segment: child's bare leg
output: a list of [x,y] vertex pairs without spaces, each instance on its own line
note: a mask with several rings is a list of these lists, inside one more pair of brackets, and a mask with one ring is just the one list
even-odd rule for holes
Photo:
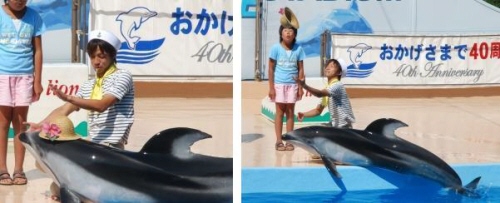
[[14,184],[26,184],[27,180],[23,173],[24,169],[23,167],[25,155],[25,148],[21,141],[20,142],[19,136],[21,133],[26,131],[26,126],[22,123],[27,120],[27,115],[29,107],[27,106],[20,107],[15,107],[13,113],[12,125],[13,125],[15,137],[14,140],[15,165],[14,169],[14,173],[20,173],[24,175],[18,178],[14,178]]
[[[10,175],[4,173],[8,173],[7,164],[7,158],[8,136],[8,131],[10,126],[12,109],[11,107],[4,106],[0,106],[0,174],[3,174],[0,178],[0,184],[8,184],[6,185],[12,184],[12,180],[10,179]],[[5,176],[9,176],[8,178]]]
[[274,123],[275,127],[276,143],[282,143],[282,136],[283,120],[283,116],[286,108],[286,104],[278,103],[276,103],[276,110],[275,117],[275,121]]
[[286,104],[286,119],[287,117],[286,126],[287,132],[293,131],[294,127],[294,108],[295,104],[293,103],[291,104]]
[[[286,104],[286,111],[285,113],[287,118],[286,123],[287,123],[286,126],[287,132],[293,131],[294,127],[294,108],[295,104],[293,103],[291,104]],[[294,150],[294,146],[290,143],[286,143],[285,148],[286,151],[292,151]]]

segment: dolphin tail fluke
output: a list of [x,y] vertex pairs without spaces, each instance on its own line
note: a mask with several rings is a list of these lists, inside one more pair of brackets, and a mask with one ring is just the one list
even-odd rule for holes
[[153,153],[176,154],[187,154],[191,153],[190,148],[195,142],[204,139],[213,137],[208,134],[199,130],[190,128],[182,127],[177,127],[164,130],[158,133],[149,139],[143,147],[139,153]]
[[475,190],[476,189],[479,182],[481,178],[480,176],[476,178],[466,185],[465,184],[464,188],[472,190]]
[[133,43],[135,45],[139,42],[141,38],[137,36],[133,36],[135,37],[131,37],[131,43]]
[[136,49],[137,45],[141,38],[136,36],[132,37],[130,37],[127,41],[127,45],[128,45],[130,49]]
[[458,193],[459,193],[468,197],[476,198],[480,198],[480,194],[479,194],[475,191],[479,182],[481,178],[482,177],[478,177],[476,178],[462,188],[458,189]]

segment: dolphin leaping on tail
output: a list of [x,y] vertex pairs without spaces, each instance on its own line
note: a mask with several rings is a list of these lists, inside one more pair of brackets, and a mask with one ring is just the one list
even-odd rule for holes
[[481,177],[478,177],[465,186],[462,186],[462,181],[458,175],[446,162],[427,150],[403,139],[398,137],[394,133],[397,128],[408,126],[404,123],[395,119],[378,119],[373,122],[364,130],[333,128],[335,127],[315,126],[303,127],[287,133],[283,135],[283,139],[316,154],[319,154],[328,170],[336,182],[342,177],[336,169],[334,162],[340,162],[367,168],[374,167],[386,169],[402,174],[413,174],[438,183],[443,187],[451,189],[461,194],[472,197],[480,196],[474,192]]

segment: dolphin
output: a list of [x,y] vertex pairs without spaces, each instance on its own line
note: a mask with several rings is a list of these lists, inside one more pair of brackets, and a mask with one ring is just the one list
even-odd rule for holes
[[398,128],[407,126],[407,124],[395,119],[378,119],[367,126],[365,130],[348,129],[320,126],[312,126],[300,128],[287,133],[283,135],[283,139],[316,154],[320,155],[326,167],[336,182],[341,176],[336,169],[335,162],[340,162],[352,165],[368,168],[375,167],[389,170],[402,174],[409,174],[416,175],[440,184],[443,188],[448,188],[466,196],[475,197],[479,196],[474,192],[481,177],[478,177],[465,186],[462,186],[462,181],[456,172],[445,162],[434,154],[423,148],[396,136],[394,131]]
[[358,70],[362,62],[360,59],[365,52],[372,48],[372,47],[364,43],[360,43],[348,48],[350,62],[351,61]]
[[52,141],[40,138],[38,132],[28,132],[20,134],[20,139],[25,147],[35,158],[44,172],[48,174],[60,188],[61,201],[67,203],[87,201],[98,202],[232,202],[232,158],[214,157],[190,152],[190,146],[195,142],[212,136],[198,130],[189,128],[172,128],[160,132],[150,138],[139,152],[135,152],[118,149],[91,142],[81,139],[69,141]]
[[[297,43],[300,44],[305,51],[308,58],[318,56],[320,55],[320,49],[317,48],[321,46],[321,37],[324,32],[327,31],[331,33],[361,33],[366,34],[373,33],[372,27],[359,11],[357,1],[355,0],[351,2],[349,7],[345,9],[334,9],[328,13],[323,15],[318,15],[312,19],[303,24],[297,34]],[[331,47],[331,43],[328,39],[328,47]]]
[[152,11],[145,7],[136,7],[126,12],[121,13],[116,17],[116,21],[120,21],[120,32],[123,37],[127,43],[128,47],[133,50],[135,49],[137,44],[141,38],[133,34],[133,32],[137,31],[142,25],[145,22],[150,18],[158,15],[158,12]]

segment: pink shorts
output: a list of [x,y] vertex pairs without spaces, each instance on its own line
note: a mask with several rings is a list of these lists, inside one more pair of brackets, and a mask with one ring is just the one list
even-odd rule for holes
[[298,86],[297,84],[276,84],[274,85],[276,94],[275,101],[273,102],[278,103],[295,103],[297,102]]
[[28,106],[32,103],[33,87],[33,76],[24,75],[20,76],[4,75],[0,75],[0,106],[8,106],[12,107],[21,106]]

